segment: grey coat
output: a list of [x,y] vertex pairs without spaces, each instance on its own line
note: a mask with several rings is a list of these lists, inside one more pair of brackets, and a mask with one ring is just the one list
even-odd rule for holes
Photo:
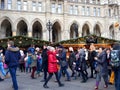
[[36,55],[31,55],[32,61],[31,65],[29,66],[32,67],[36,67],[37,65],[37,59]]
[[100,71],[102,75],[104,74],[108,74],[107,59],[107,55],[105,51],[104,51],[97,56],[98,58],[97,62],[100,67]]

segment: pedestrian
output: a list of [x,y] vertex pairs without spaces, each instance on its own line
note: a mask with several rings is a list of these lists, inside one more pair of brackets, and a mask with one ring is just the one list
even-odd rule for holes
[[68,62],[66,60],[66,52],[63,46],[59,46],[58,49],[59,47],[59,53],[57,57],[60,63],[60,68],[59,75],[59,79],[60,79],[63,72],[67,75],[67,77],[66,81],[70,81],[70,76],[68,70],[67,72],[68,66]]
[[35,79],[35,75],[34,77],[35,73],[36,69],[37,71],[37,58],[36,54],[30,51],[28,53],[28,61],[29,65],[31,68],[32,69],[31,76],[32,79]]
[[88,58],[90,66],[91,73],[90,78],[94,78],[95,66],[95,62],[94,57],[95,57],[97,53],[94,45],[92,43],[90,46],[90,51],[88,53]]
[[42,56],[42,68],[41,68],[43,71],[44,76],[43,80],[40,81],[42,82],[46,81],[48,69],[48,57],[47,53],[48,49],[47,50],[47,45],[44,45],[43,48],[41,56]]
[[105,85],[104,84],[104,88],[107,88],[108,86],[108,65],[107,67],[108,63],[107,60],[107,56],[106,52],[103,47],[99,47],[98,52],[98,54],[95,58],[95,60],[97,63],[95,68],[97,72],[96,80],[96,84],[95,89],[96,90],[98,89],[100,81],[101,81],[101,77],[103,77]]
[[19,64],[19,61],[21,57],[20,53],[19,48],[14,46],[14,42],[12,41],[8,41],[7,45],[8,43],[8,47],[5,53],[5,62],[8,66],[12,79],[13,85],[14,90],[18,90],[18,87],[16,75],[16,71]]
[[[110,60],[112,67],[112,68],[114,72],[114,76],[115,80],[114,78],[115,82],[115,90],[120,90],[120,44],[119,43],[115,43],[113,46],[113,50],[111,52],[111,62]],[[115,51],[119,53],[116,55],[115,52],[112,56],[112,52]],[[114,59],[115,59],[115,60],[114,61]]]
[[20,50],[21,58],[19,61],[19,67],[21,72],[25,72],[25,60],[24,62],[25,55],[23,51],[24,50]]
[[4,67],[4,57],[2,51],[3,53],[3,49],[1,47],[0,50],[0,70],[2,74],[4,77],[5,78],[9,77],[7,76],[9,75],[5,72]]
[[32,45],[28,48],[28,52],[32,52],[30,53],[35,54],[35,45],[34,44],[30,44]]
[[87,81],[88,77],[87,76],[87,72],[86,74],[87,70],[86,71],[87,67],[87,63],[85,59],[85,53],[84,49],[80,49],[78,62],[79,64],[79,69],[81,70],[79,70],[82,76],[82,79],[84,79],[80,82],[85,83]]
[[45,88],[49,88],[47,85],[48,81],[52,78],[53,74],[55,74],[56,78],[57,81],[59,86],[60,86],[60,87],[65,85],[61,83],[58,77],[58,72],[57,61],[58,63],[56,56],[55,48],[54,47],[50,47],[47,53],[48,53],[48,71],[49,75],[45,82],[43,86]]
[[35,51],[37,58],[37,72],[36,74],[39,78],[40,75],[42,63],[42,59],[40,49],[38,46],[36,49],[36,53]]
[[74,51],[72,47],[69,47],[70,54],[68,59],[68,63],[70,68],[72,72],[71,78],[72,77],[74,77],[75,72],[74,63],[76,63],[76,57]]

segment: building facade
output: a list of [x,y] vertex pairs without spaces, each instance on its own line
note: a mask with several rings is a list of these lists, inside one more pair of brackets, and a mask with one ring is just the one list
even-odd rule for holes
[[44,40],[49,40],[49,31],[46,26],[49,20],[52,24],[52,28],[50,30],[50,41],[55,42],[68,39],[73,38],[84,36],[91,34],[95,34],[95,35],[104,37],[112,39],[120,40],[119,19],[119,4],[117,1],[113,0],[0,0],[0,38],[3,38],[11,36],[22,35],[26,35],[26,36],[38,38]]

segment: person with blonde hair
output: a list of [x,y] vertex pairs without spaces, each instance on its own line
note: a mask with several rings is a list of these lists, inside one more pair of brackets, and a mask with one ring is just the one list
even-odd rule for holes
[[70,68],[72,72],[71,78],[72,77],[73,77],[75,73],[75,72],[74,68],[75,70],[74,65],[76,62],[76,57],[74,51],[72,47],[69,47],[70,54],[68,59],[68,63]]
[[91,72],[90,78],[93,78],[95,76],[93,74],[95,70],[95,64],[94,66],[95,62],[94,57],[96,57],[97,54],[94,44],[91,44],[90,47],[90,51],[88,53],[88,58],[90,66]]

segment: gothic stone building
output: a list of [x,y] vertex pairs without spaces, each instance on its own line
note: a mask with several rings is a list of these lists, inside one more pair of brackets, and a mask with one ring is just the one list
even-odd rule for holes
[[[49,31],[50,33],[50,35],[51,41],[55,42],[72,38],[74,38],[88,35],[93,34],[104,37],[113,39],[120,40],[120,34],[119,25],[115,27],[116,22],[117,23],[119,24],[119,5],[117,1],[113,0],[64,0],[0,0],[0,38],[3,38],[11,36],[21,35],[25,35],[29,37],[33,37],[38,38],[44,40],[49,40]],[[52,24],[50,31],[47,28],[46,25],[49,20]]]

